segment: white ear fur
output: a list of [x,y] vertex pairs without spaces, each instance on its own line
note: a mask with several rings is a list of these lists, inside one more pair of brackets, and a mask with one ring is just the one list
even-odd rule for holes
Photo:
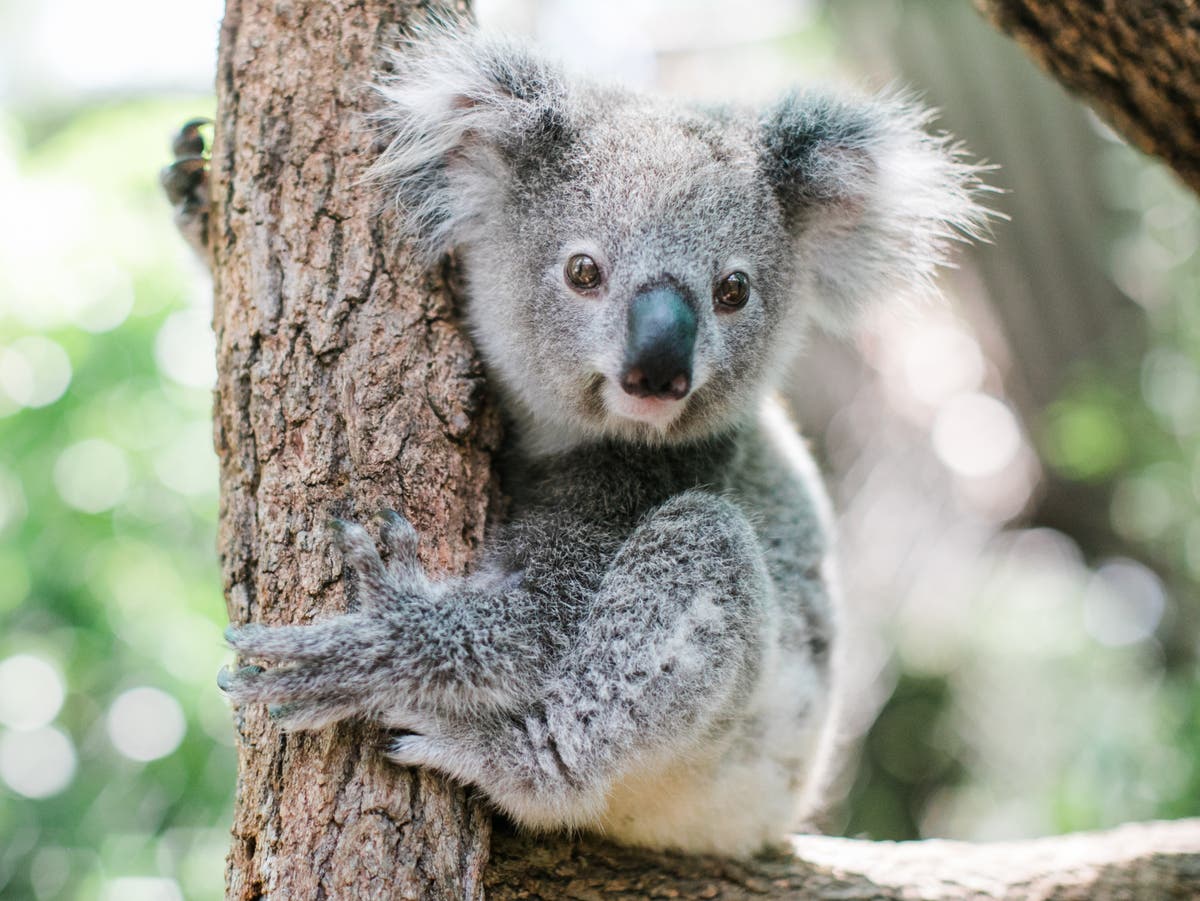
[[935,292],[934,275],[939,267],[948,265],[951,243],[981,238],[993,213],[978,203],[977,196],[988,189],[978,178],[988,167],[965,163],[962,149],[948,137],[927,131],[934,114],[904,95],[890,94],[867,101],[846,101],[825,95],[790,95],[763,119],[767,174],[773,179],[792,232],[799,273],[818,298],[813,314],[819,323],[834,330],[844,330],[871,302],[893,295],[921,295]]
[[478,221],[500,190],[505,167],[498,150],[538,123],[549,105],[558,105],[566,90],[559,73],[518,45],[481,35],[469,26],[433,22],[417,29],[403,45],[389,54],[390,71],[377,79],[377,90],[384,102],[372,117],[387,146],[368,174],[396,204],[417,250],[432,260],[461,241],[465,230]]

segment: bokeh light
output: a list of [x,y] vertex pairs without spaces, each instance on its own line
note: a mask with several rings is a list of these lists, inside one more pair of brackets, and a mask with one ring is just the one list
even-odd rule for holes
[[184,901],[184,896],[178,883],[172,879],[152,877],[122,877],[105,882],[101,897],[105,901]]
[[216,381],[215,358],[215,343],[207,315],[200,310],[192,309],[175,313],[168,317],[159,332],[155,344],[155,357],[162,372],[172,379],[184,385],[203,388],[210,388]]
[[98,513],[112,508],[124,498],[129,488],[130,474],[126,455],[120,448],[102,439],[88,439],[65,448],[59,456],[54,469],[55,484],[62,499],[70,506],[87,513]]
[[1148,568],[1133,560],[1119,559],[1105,562],[1096,571],[1084,594],[1083,605],[1084,626],[1088,633],[1100,643],[1109,646],[1122,646],[1145,640],[1151,637],[1159,625],[1166,607],[1166,592],[1161,580]]
[[75,773],[77,760],[74,744],[62,730],[50,725],[27,731],[7,731],[0,734],[0,778],[10,789],[28,798],[43,799],[59,793],[69,785]]
[[61,346],[51,339],[35,335],[21,338],[0,350],[0,389],[14,405],[25,407],[42,407],[57,401],[66,390],[70,382],[72,372],[69,358]]
[[1019,426],[1011,410],[1001,401],[980,392],[970,392],[957,395],[944,403],[938,411],[932,430],[932,442],[938,457],[953,471],[966,477],[982,477],[998,473],[1015,460],[1021,445]]
[[54,720],[62,706],[65,694],[65,687],[56,667],[44,659],[32,654],[18,654],[0,661],[0,723],[13,729],[28,730],[45,726]]
[[181,706],[171,695],[152,687],[139,687],[123,692],[110,706],[106,719],[107,732],[115,748],[123,755],[135,761],[150,761],[166,756],[174,751],[182,741],[186,730],[186,723]]

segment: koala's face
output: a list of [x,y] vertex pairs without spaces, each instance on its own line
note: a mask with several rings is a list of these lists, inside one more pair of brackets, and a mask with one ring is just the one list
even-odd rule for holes
[[508,181],[481,222],[458,247],[468,287],[470,320],[479,348],[508,395],[527,417],[566,425],[572,431],[650,441],[683,439],[712,432],[753,404],[803,325],[790,284],[792,256],[779,206],[759,170],[751,120],[689,114],[612,94],[594,100],[591,111],[577,110],[581,125],[555,135],[553,148],[530,139],[510,149],[525,157],[511,164]]
[[857,102],[793,95],[767,111],[695,109],[573,82],[522,50],[473,35],[436,34],[397,57],[398,73],[382,89],[390,102],[381,115],[393,137],[376,170],[395,192],[417,240],[433,253],[456,247],[466,279],[470,323],[485,360],[513,409],[545,446],[565,446],[587,437],[612,436],[647,442],[691,440],[715,432],[746,414],[795,350],[809,320],[837,323],[875,293],[927,280],[951,231],[970,231],[982,215],[970,198],[974,172],[956,161],[945,140],[925,136],[923,115],[896,101]]

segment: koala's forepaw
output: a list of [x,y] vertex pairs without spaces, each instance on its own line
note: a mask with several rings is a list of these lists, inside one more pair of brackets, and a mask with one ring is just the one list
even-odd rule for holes
[[228,628],[225,638],[239,654],[287,664],[270,670],[257,666],[243,666],[234,671],[222,667],[217,676],[218,686],[237,704],[267,704],[270,717],[281,727],[289,730],[316,729],[351,716],[360,711],[356,692],[350,689],[354,676],[353,658],[347,656],[346,640],[337,634],[345,628],[335,620],[315,626],[270,628],[255,624]]
[[205,130],[212,122],[205,118],[196,118],[185,123],[172,141],[173,162],[160,172],[160,183],[176,214],[176,222],[184,236],[201,255],[207,258],[207,236],[210,207],[209,174],[210,149]]
[[204,118],[196,118],[185,123],[172,141],[172,150],[174,161],[160,172],[160,181],[169,201],[179,212],[196,212],[207,208],[209,202],[208,185],[208,169],[210,150],[204,129],[211,124],[211,120]]
[[364,611],[379,610],[394,606],[398,598],[427,592],[429,584],[417,558],[418,535],[408,520],[394,511],[384,510],[377,516],[381,523],[379,548],[364,527],[357,524],[335,519],[330,522],[336,543],[344,553],[346,561],[356,574],[359,608]]
[[269,672],[258,666],[246,666],[232,672],[226,668],[219,670],[217,678],[218,686],[237,704],[268,703],[268,716],[280,727],[289,731],[318,729],[352,716],[358,712],[358,706],[343,694],[299,691],[295,683],[296,671],[278,670]]
[[359,610],[310,625],[271,627],[255,623],[228,627],[224,637],[241,658],[257,659],[274,664],[269,670],[247,665],[233,672],[223,669],[218,676],[218,685],[236,704],[268,704],[273,720],[286,729],[314,729],[358,713],[371,714],[398,728],[425,727],[427,721],[414,719],[406,704],[397,700],[403,693],[399,673],[407,657],[398,639],[406,632],[388,613],[428,591],[429,584],[417,560],[417,533],[401,515],[386,510],[382,515],[379,547],[362,526],[335,519],[329,524],[349,566],[356,574]]

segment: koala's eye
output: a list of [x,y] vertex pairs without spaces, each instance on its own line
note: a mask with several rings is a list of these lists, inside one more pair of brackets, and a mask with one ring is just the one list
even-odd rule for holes
[[601,281],[601,274],[599,266],[593,258],[586,254],[577,254],[570,257],[567,261],[564,271],[565,276],[571,285],[578,289],[586,290],[598,287]]
[[749,277],[745,272],[735,271],[722,278],[718,283],[714,291],[714,299],[719,308],[727,310],[736,310],[744,306],[749,297]]

